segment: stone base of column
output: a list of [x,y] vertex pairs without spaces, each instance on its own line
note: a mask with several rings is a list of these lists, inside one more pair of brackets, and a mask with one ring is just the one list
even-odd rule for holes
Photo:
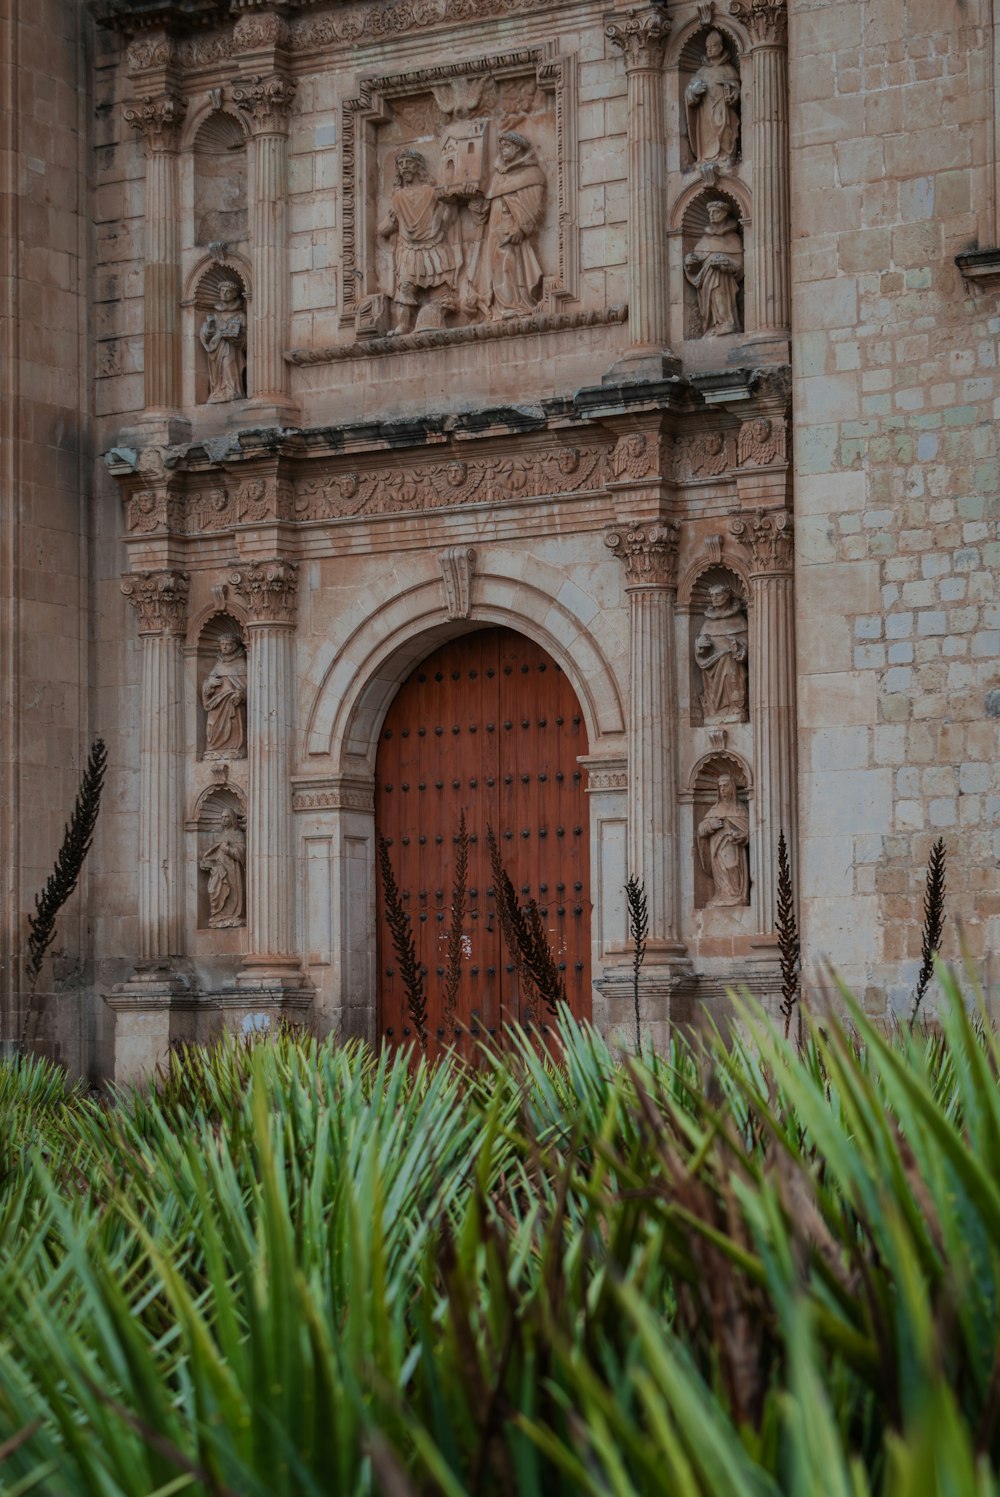
[[242,977],[237,980],[237,986],[206,995],[221,1018],[221,1029],[245,1036],[273,1032],[283,1024],[308,1027],[314,1000],[313,988],[307,986],[300,971],[298,988],[294,988],[277,983],[269,984],[262,978],[250,987],[244,985]]
[[[639,1012],[642,1047],[664,1055],[669,1049],[671,1026],[678,1001],[686,1008],[689,1004],[689,992],[697,982],[691,962],[679,956],[671,960],[658,953],[655,961],[651,962],[648,955],[639,975]],[[623,965],[607,969],[594,985],[603,1003],[600,1027],[608,1034],[610,1043],[635,1053],[635,992],[631,965]]]
[[161,447],[179,445],[189,442],[192,434],[191,423],[176,412],[161,410],[150,410],[143,413],[127,426],[120,429],[116,445],[123,447],[140,449],[153,446]]
[[277,427],[284,428],[297,426],[300,422],[300,409],[291,399],[275,395],[265,395],[247,400],[241,407],[238,425],[245,427],[262,428]]
[[602,385],[614,385],[624,383],[649,381],[680,376],[682,372],[681,360],[668,348],[656,349],[634,349],[620,358],[602,378]]
[[730,352],[727,359],[728,365],[737,367],[788,364],[791,358],[790,347],[790,334],[783,332],[773,332],[751,336]]
[[172,1041],[188,1038],[188,1015],[195,1000],[188,977],[164,965],[137,972],[127,982],[115,985],[110,994],[104,994],[104,1002],[115,1012],[114,1059],[114,1081],[116,1085],[127,1085],[143,1081],[166,1062]]
[[307,990],[309,986],[298,958],[272,955],[249,955],[243,958],[241,969],[236,979],[236,988],[240,991],[252,992],[261,989],[292,991]]
[[700,973],[690,987],[679,991],[674,1000],[672,1017],[675,1025],[694,1031],[705,1028],[710,1019],[725,1035],[728,1021],[737,1019],[732,996],[748,992],[773,1019],[779,1016],[780,994],[780,969],[776,958],[762,952],[759,959],[756,954],[746,959],[743,967],[735,966],[727,973]]

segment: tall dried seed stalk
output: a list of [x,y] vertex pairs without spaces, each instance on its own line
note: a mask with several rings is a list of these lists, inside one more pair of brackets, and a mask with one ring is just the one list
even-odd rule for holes
[[427,1051],[427,1005],[423,970],[418,960],[409,915],[404,909],[392,867],[388,844],[384,836],[379,835],[378,856],[386,907],[386,919],[406,997],[408,1014],[418,1037],[421,1049]]
[[520,984],[529,1003],[537,996],[554,1017],[559,1003],[566,1001],[565,985],[549,943],[546,930],[536,902],[532,897],[523,909],[519,905],[516,892],[504,865],[493,829],[487,826],[487,840],[494,886],[494,895],[501,932]]
[[784,1036],[789,1037],[793,1014],[800,1003],[800,981],[801,949],[798,931],[793,888],[787,846],[783,830],[779,830],[776,930],[780,955],[781,993],[780,1011],[784,1017]]
[[934,973],[934,955],[939,952],[945,917],[944,909],[946,892],[946,851],[943,837],[936,840],[930,851],[925,885],[921,954],[921,963],[915,988],[910,1018],[911,1025],[917,1018],[920,1007]]
[[636,1054],[641,1056],[640,1001],[640,972],[645,958],[648,933],[648,904],[643,882],[630,875],[625,885],[630,939],[633,947],[632,971]]
[[451,906],[451,921],[447,951],[447,962],[444,986],[444,1008],[443,1019],[446,1035],[454,1030],[457,1007],[457,999],[462,971],[464,922],[466,910],[469,855],[469,839],[464,809],[460,813],[459,829],[456,841],[456,853]]
[[76,887],[87,854],[91,846],[98,816],[107,761],[106,745],[99,737],[92,745],[72,814],[64,830],[64,838],[53,869],[43,889],[35,898],[35,914],[27,916],[29,927],[27,973],[34,993],[46,951],[54,938],[56,917]]

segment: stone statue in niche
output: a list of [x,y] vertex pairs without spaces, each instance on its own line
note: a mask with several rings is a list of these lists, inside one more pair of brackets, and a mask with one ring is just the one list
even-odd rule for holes
[[547,181],[530,142],[516,131],[505,131],[499,136],[498,156],[485,195],[475,191],[468,199],[469,212],[482,227],[482,236],[471,252],[467,278],[473,294],[466,309],[492,321],[531,315],[536,310],[542,290],[542,270],[531,242],[542,224]]
[[247,662],[241,641],[234,634],[225,634],[219,641],[217,658],[202,688],[202,703],[206,712],[206,759],[229,759],[246,757],[246,739]]
[[695,644],[695,660],[702,674],[702,706],[706,722],[740,722],[746,720],[748,689],[748,620],[743,604],[726,583],[718,582],[709,587],[709,601]]
[[219,403],[242,399],[245,393],[246,347],[246,316],[242,306],[241,289],[235,281],[223,280],[218,287],[219,299],[202,324],[199,337],[208,359],[209,386],[208,403]]
[[723,336],[740,331],[738,295],[744,272],[743,242],[737,218],[726,202],[716,199],[708,203],[708,226],[684,261],[685,277],[696,290],[703,336]]
[[700,860],[703,870],[712,880],[714,891],[708,902],[709,906],[739,906],[749,904],[749,874],[747,852],[749,841],[749,812],[739,800],[735,781],[730,774],[720,774],[717,785],[717,799],[699,824],[697,834]]
[[456,206],[449,200],[453,189],[439,187],[432,179],[424,154],[414,149],[404,149],[397,154],[395,180],[388,214],[379,227],[380,236],[393,240],[393,274],[388,293],[397,308],[397,321],[392,333],[402,336],[415,330],[444,327],[446,316],[458,308],[458,279],[463,259]]
[[236,813],[228,808],[222,815],[218,838],[205,852],[200,861],[200,869],[208,874],[209,927],[216,929],[237,927],[245,924],[245,898],[246,838],[238,823]]
[[740,75],[730,56],[724,39],[717,30],[711,30],[705,39],[705,61],[695,74],[685,92],[688,137],[696,163],[713,163],[719,166],[731,166],[736,156],[740,127]]

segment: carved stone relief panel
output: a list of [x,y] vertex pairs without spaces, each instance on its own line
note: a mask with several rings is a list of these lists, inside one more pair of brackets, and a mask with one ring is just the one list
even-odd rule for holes
[[542,313],[575,296],[576,254],[575,173],[567,171],[568,113],[576,96],[574,60],[550,56],[541,48],[516,53],[364,81],[360,95],[343,106],[343,323],[353,325],[359,338],[459,329],[477,324],[512,322]]
[[750,903],[749,850],[750,818],[747,800],[748,787],[745,769],[735,755],[723,752],[708,756],[698,767],[694,783],[695,885],[695,908],[725,908],[744,907]]

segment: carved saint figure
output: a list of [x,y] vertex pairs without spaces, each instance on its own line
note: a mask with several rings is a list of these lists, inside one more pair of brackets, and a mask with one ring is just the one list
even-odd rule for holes
[[732,775],[723,774],[718,777],[717,800],[699,824],[697,833],[700,859],[703,870],[712,878],[714,892],[708,903],[712,906],[736,906],[749,904],[749,869],[746,849],[749,843],[749,816],[747,808],[740,803]]
[[699,163],[731,164],[736,154],[740,125],[739,109],[740,79],[738,70],[730,58],[723,38],[717,30],[711,30],[705,39],[706,60],[695,74],[685,92],[688,135],[695,161]]
[[209,875],[207,888],[210,914],[209,926],[216,929],[237,927],[245,924],[245,891],[246,837],[239,827],[235,812],[228,809],[222,814],[218,840],[206,850],[200,862],[200,868]]
[[736,722],[745,720],[747,703],[748,622],[742,603],[726,583],[715,583],[709,587],[709,602],[695,645],[695,660],[702,673],[702,701],[705,721]]
[[743,244],[736,217],[724,201],[716,199],[708,203],[708,226],[684,261],[685,276],[697,292],[703,335],[720,336],[739,332],[738,292],[744,273]]
[[463,258],[455,208],[448,200],[447,190],[434,184],[424,154],[411,148],[398,152],[394,185],[388,214],[377,230],[382,237],[394,240],[393,273],[389,293],[397,309],[396,335],[405,335],[415,329],[443,327],[446,314],[457,309],[457,282]]
[[219,641],[217,658],[202,688],[202,702],[206,712],[206,744],[205,759],[244,758],[246,747],[247,664],[241,642],[235,635],[226,634]]
[[242,307],[240,287],[235,281],[227,280],[219,284],[219,298],[213,311],[209,312],[200,330],[200,340],[208,358],[209,384],[208,403],[220,403],[243,398],[245,392],[246,346],[246,317]]
[[546,178],[529,141],[515,130],[500,134],[497,160],[485,196],[475,193],[468,200],[469,212],[482,226],[482,237],[470,256],[469,279],[475,300],[475,308],[492,321],[530,315],[535,311],[541,295],[542,270],[531,242],[541,225],[544,213]]

